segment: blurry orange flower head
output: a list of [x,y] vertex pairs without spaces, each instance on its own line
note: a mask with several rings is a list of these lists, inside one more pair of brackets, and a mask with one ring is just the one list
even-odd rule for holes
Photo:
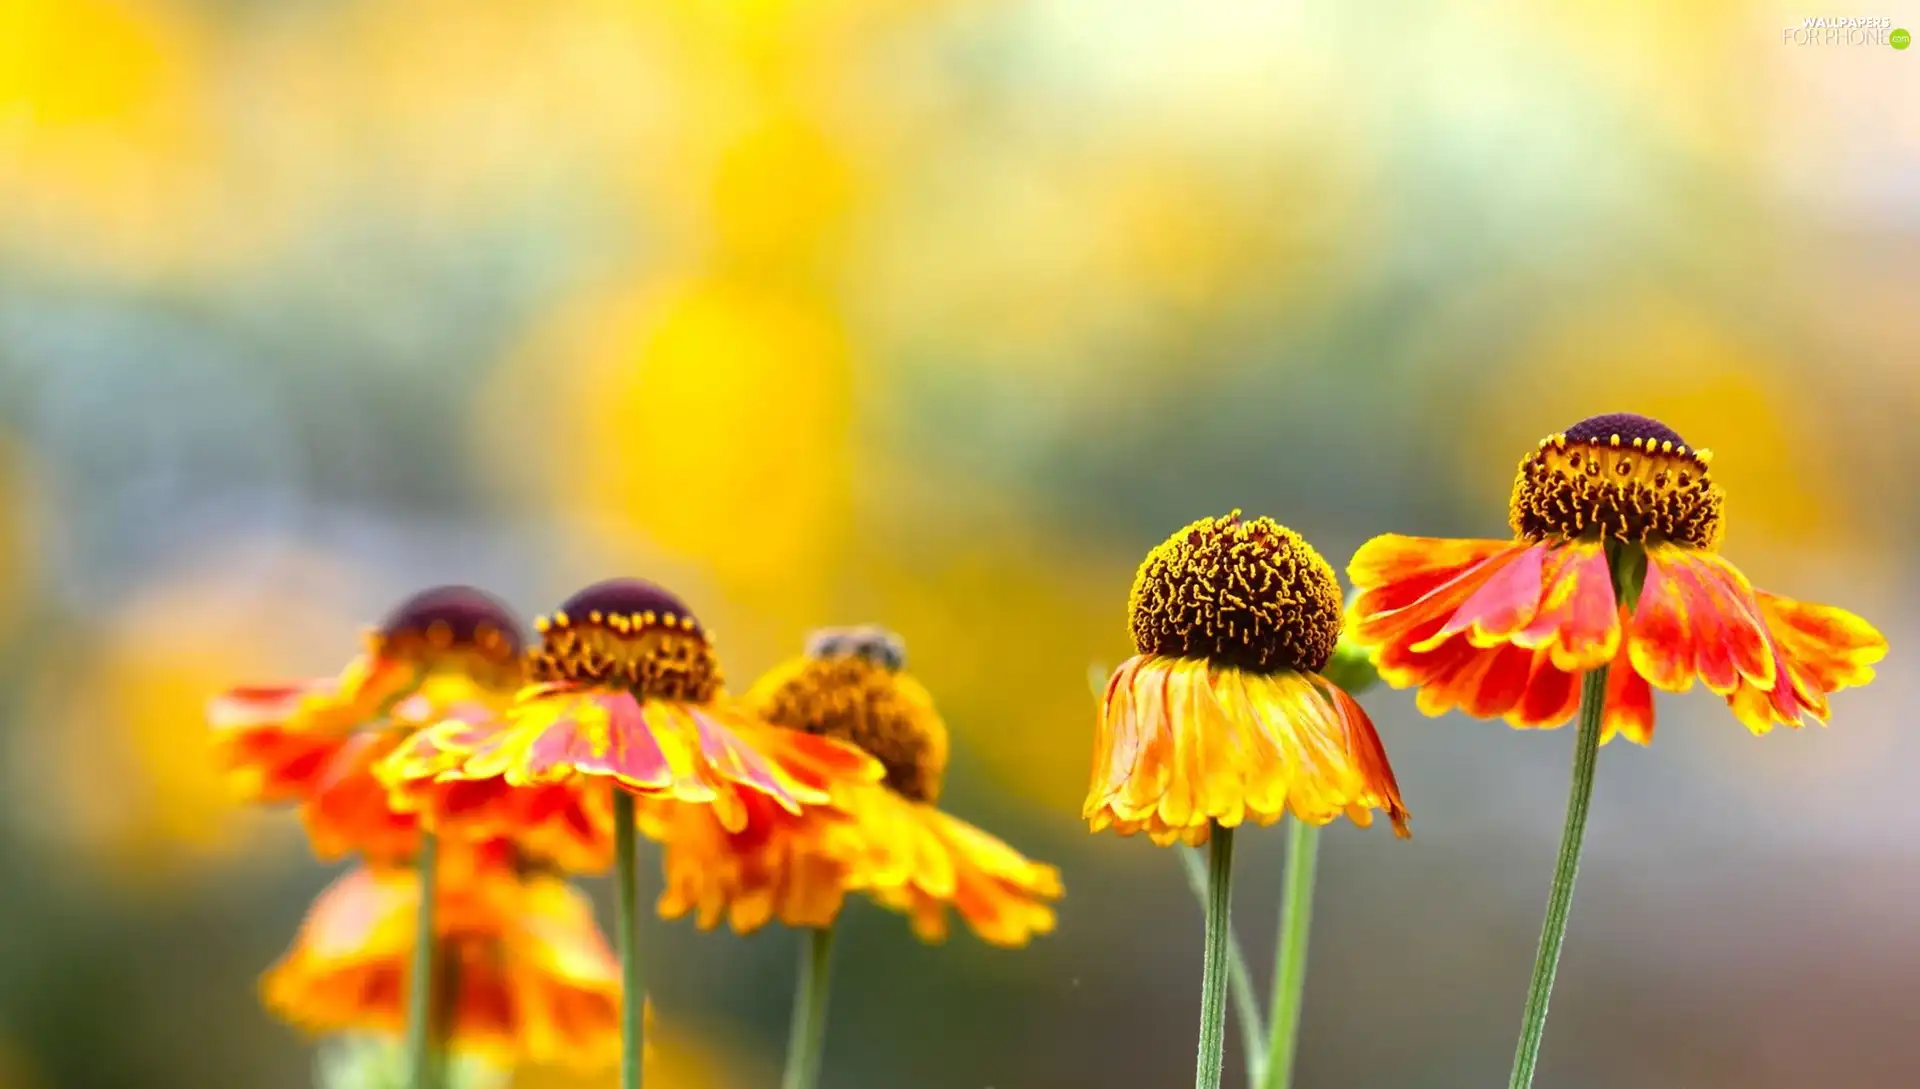
[[[519,836],[529,793],[558,790],[575,797],[589,815],[609,811],[610,791],[709,807],[722,827],[739,831],[759,802],[791,814],[829,799],[808,769],[841,768],[864,775],[869,762],[848,747],[826,739],[784,736],[725,699],[719,663],[707,632],[684,602],[656,584],[636,579],[612,579],[579,591],[550,616],[536,620],[542,644],[529,655],[533,683],[498,719],[449,722],[423,732],[388,759],[381,775],[402,793],[419,792],[422,781],[439,785],[423,793],[427,817],[434,826],[466,837],[504,830]],[[578,852],[605,856],[614,822],[594,820],[574,826]]]
[[1090,786],[1082,813],[1093,831],[1111,828],[1126,836],[1143,830],[1157,843],[1203,843],[1214,824],[1233,828],[1248,819],[1268,825],[1287,813],[1310,824],[1325,824],[1342,815],[1365,827],[1376,809],[1385,810],[1397,834],[1405,836],[1408,816],[1382,745],[1367,715],[1347,693],[1321,676],[1342,633],[1339,583],[1327,562],[1299,535],[1265,517],[1245,520],[1236,512],[1191,523],[1152,551],[1138,570],[1128,606],[1136,655],[1116,668],[1102,694]]
[[1643,415],[1619,413],[1591,417],[1542,442],[1520,462],[1509,507],[1515,540],[1452,540],[1384,535],[1361,547],[1347,569],[1359,591],[1348,620],[1355,639],[1374,650],[1381,677],[1397,687],[1417,687],[1420,710],[1434,716],[1458,707],[1477,717],[1502,717],[1514,727],[1556,727],[1579,708],[1582,674],[1608,666],[1602,735],[1649,743],[1654,729],[1652,687],[1685,692],[1697,679],[1726,700],[1735,717],[1756,734],[1829,717],[1829,693],[1869,681],[1888,644],[1875,628],[1846,610],[1796,601],[1757,588],[1718,552],[1724,533],[1724,494],[1710,474],[1711,452],[1690,446],[1669,427]]
[[509,701],[524,679],[522,624],[504,604],[482,591],[468,586],[441,586],[412,595],[365,635],[366,648],[335,677],[231,689],[213,700],[210,710],[216,760],[244,799],[263,803],[296,802],[316,853],[330,859],[357,850],[377,859],[394,860],[410,856],[418,844],[418,817],[395,804],[373,769],[410,734],[442,720],[484,720]]
[[831,804],[794,815],[761,808],[742,830],[726,830],[710,813],[681,806],[648,807],[642,826],[666,843],[666,881],[659,912],[670,919],[693,912],[702,927],[714,927],[724,916],[738,932],[749,933],[774,917],[790,926],[826,927],[835,920],[847,891],[866,891],[882,904],[906,914],[923,940],[944,940],[950,907],[985,941],[1015,947],[1054,927],[1053,901],[1063,892],[1056,868],[1029,860],[998,839],[936,807],[948,758],[949,734],[926,690],[904,670],[904,644],[892,633],[869,627],[817,631],[801,657],[777,667],[753,685],[745,700],[759,716],[794,735],[843,741],[875,757],[885,777],[875,782],[820,768],[817,774],[831,794]]
[[[517,874],[511,867],[495,866],[471,881],[438,884],[434,917],[444,984],[441,1032],[450,1052],[505,1064],[527,1060],[595,1070],[614,1063],[619,1057],[621,996],[617,964],[594,921],[588,898],[555,876]],[[357,1031],[400,1033],[405,1027],[420,884],[411,870],[357,868],[336,881],[313,904],[289,952],[261,980],[262,1001],[276,1016],[315,1034]]]

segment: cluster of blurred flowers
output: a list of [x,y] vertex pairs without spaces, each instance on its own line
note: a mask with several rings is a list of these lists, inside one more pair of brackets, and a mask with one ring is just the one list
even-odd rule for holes
[[[709,635],[683,602],[654,584],[622,578],[590,586],[535,624],[540,638],[529,645],[521,623],[503,603],[472,587],[444,586],[413,595],[366,635],[366,647],[337,676],[225,691],[210,707],[217,762],[248,801],[296,807],[316,856],[360,860],[317,899],[288,954],[263,977],[262,999],[275,1014],[314,1033],[399,1033],[412,1027],[416,965],[435,964],[429,1029],[435,1049],[507,1068],[523,1062],[602,1070],[622,1055],[623,976],[585,897],[568,875],[599,873],[630,849],[635,829],[663,843],[666,881],[658,912],[750,933],[772,920],[803,928],[830,928],[851,891],[907,914],[921,938],[944,939],[951,907],[986,941],[1015,947],[1052,928],[1059,874],[936,807],[949,750],[946,730],[927,692],[905,672],[901,641],[877,629],[827,629],[738,700],[727,697]],[[416,936],[431,930],[436,949],[424,963]]]

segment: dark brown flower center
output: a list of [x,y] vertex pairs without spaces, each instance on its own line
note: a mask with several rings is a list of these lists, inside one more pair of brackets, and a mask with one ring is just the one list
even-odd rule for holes
[[904,645],[898,637],[879,628],[826,629],[810,637],[808,654],[797,670],[775,674],[748,696],[759,714],[772,724],[848,742],[868,752],[886,768],[886,785],[910,801],[937,802],[948,757],[948,731],[925,689],[891,663],[904,658]]
[[1318,671],[1333,653],[1341,628],[1342,603],[1338,582],[1330,565],[1301,536],[1263,516],[1243,521],[1237,509],[1222,518],[1206,518],[1188,525],[1150,552],[1136,574],[1129,602],[1130,627],[1138,653],[1201,658],[1254,672]]
[[1724,532],[1724,495],[1709,477],[1710,451],[1690,448],[1676,432],[1655,420],[1634,414],[1618,413],[1591,417],[1544,441],[1519,464],[1510,505],[1510,522],[1516,534],[1529,541],[1601,536],[1637,543],[1663,540],[1706,551],[1717,549]]
[[478,588],[448,584],[416,593],[394,608],[368,638],[374,655],[408,661],[427,668],[461,670],[484,682],[510,686],[519,684],[525,642],[520,621],[504,603]]
[[597,583],[573,595],[554,614],[536,619],[535,626],[542,636],[541,646],[530,654],[532,677],[538,681],[565,681],[626,689],[638,697],[705,703],[718,695],[722,680],[718,662],[703,628],[684,602],[660,586],[639,579],[614,579]]

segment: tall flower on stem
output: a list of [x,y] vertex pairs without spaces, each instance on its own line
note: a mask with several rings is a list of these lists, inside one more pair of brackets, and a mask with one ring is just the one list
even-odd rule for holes
[[[498,721],[451,721],[427,730],[390,758],[382,772],[397,794],[421,805],[428,824],[446,831],[512,828],[525,814],[518,801],[529,792],[558,788],[579,797],[584,810],[595,813],[609,796],[618,897],[616,938],[626,996],[621,1073],[623,1089],[640,1085],[643,1036],[639,996],[644,995],[638,939],[636,797],[707,807],[727,829],[741,830],[758,804],[797,816],[805,805],[827,803],[830,791],[806,781],[800,769],[851,769],[864,776],[870,763],[835,742],[768,728],[724,699],[719,662],[707,633],[686,604],[658,585],[635,579],[613,579],[587,587],[535,624],[543,641],[529,656],[531,684]],[[445,789],[418,787],[421,782],[467,785]],[[589,845],[594,826],[585,824]]]
[[434,1003],[436,943],[430,940],[439,850],[433,835],[423,834],[417,815],[394,801],[373,768],[420,728],[443,719],[485,719],[507,704],[524,679],[522,624],[503,603],[475,587],[448,585],[419,592],[403,602],[366,635],[366,649],[336,677],[233,689],[214,699],[211,709],[216,759],[250,801],[296,803],[316,855],[330,859],[357,852],[380,867],[414,864],[428,894],[416,897],[414,989],[409,998],[408,1050],[415,1084],[424,1084],[436,1062],[429,1020]]
[[1063,894],[1057,869],[1025,858],[995,837],[937,808],[948,754],[948,732],[926,690],[904,670],[905,647],[897,636],[875,627],[824,629],[811,636],[804,655],[775,668],[754,685],[744,700],[757,716],[805,736],[836,739],[876,758],[876,776],[860,778],[823,769],[815,774],[831,801],[795,815],[760,806],[743,830],[728,830],[708,810],[671,803],[642,803],[642,828],[665,842],[666,885],[659,912],[670,919],[692,912],[704,928],[726,919],[743,934],[774,918],[805,931],[784,1083],[785,1089],[811,1089],[817,1078],[824,1043],[833,928],[847,892],[862,892],[907,915],[924,941],[945,938],[949,906],[989,943],[1018,947],[1055,924],[1050,901]]
[[1233,830],[1247,819],[1269,825],[1289,813],[1305,825],[1323,825],[1344,814],[1363,827],[1382,809],[1399,835],[1406,834],[1407,816],[1383,748],[1367,716],[1351,697],[1319,675],[1341,635],[1341,597],[1332,568],[1301,536],[1265,517],[1243,520],[1239,511],[1190,523],[1148,554],[1135,577],[1128,607],[1136,655],[1117,667],[1104,690],[1084,815],[1093,831],[1146,832],[1156,844],[1208,844],[1206,931],[1196,1089],[1218,1089],[1223,1064]]
[[1455,707],[1522,728],[1558,727],[1578,712],[1579,726],[1567,814],[1510,1084],[1521,1089],[1532,1081],[1569,911],[1600,745],[1617,735],[1647,745],[1654,729],[1652,686],[1679,693],[1700,679],[1755,734],[1828,717],[1829,693],[1869,681],[1887,643],[1870,624],[1844,609],[1795,601],[1757,588],[1718,552],[1724,533],[1724,494],[1710,477],[1710,452],[1690,447],[1674,430],[1648,417],[1619,413],[1592,417],[1545,439],[1520,462],[1509,509],[1515,540],[1453,540],[1386,535],[1367,542],[1347,569],[1359,591],[1348,620],[1355,639],[1375,649],[1380,676],[1394,686],[1417,688],[1419,709],[1434,716]]

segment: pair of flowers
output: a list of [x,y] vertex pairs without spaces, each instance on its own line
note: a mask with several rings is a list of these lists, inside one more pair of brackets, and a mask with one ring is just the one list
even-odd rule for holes
[[[367,636],[367,649],[336,678],[228,691],[212,705],[217,757],[251,801],[296,804],[317,855],[365,859],[316,901],[291,952],[263,978],[263,1000],[278,1014],[313,1031],[408,1031],[418,1084],[449,1046],[493,1059],[603,1067],[621,1058],[628,1085],[639,1082],[644,1013],[625,1000],[641,993],[635,937],[636,835],[662,842],[666,882],[658,912],[749,933],[773,919],[808,930],[809,997],[795,1013],[809,1040],[789,1083],[805,1084],[818,1064],[831,929],[848,892],[863,892],[908,916],[923,939],[943,939],[951,907],[986,941],[1015,947],[1052,928],[1059,873],[936,807],[947,757],[947,732],[927,692],[905,672],[901,641],[875,628],[825,630],[738,701],[726,697],[710,637],[686,605],[653,583],[624,579],[592,585],[534,624],[540,638],[530,645],[507,607],[472,587],[442,587],[413,596]],[[619,868],[618,964],[568,875],[601,871]]]
[[1207,954],[1197,1086],[1215,1089],[1221,1073],[1232,830],[1247,820],[1267,825],[1290,813],[1295,818],[1274,1001],[1268,1052],[1250,1062],[1268,1088],[1287,1085],[1299,1009],[1313,845],[1309,830],[1343,815],[1364,826],[1381,810],[1404,837],[1409,818],[1382,745],[1364,711],[1323,673],[1343,637],[1369,655],[1382,680],[1416,690],[1419,709],[1434,716],[1455,708],[1529,729],[1580,720],[1567,820],[1511,1081],[1514,1089],[1530,1085],[1571,898],[1599,746],[1614,735],[1649,744],[1654,728],[1652,690],[1685,691],[1697,680],[1726,701],[1734,716],[1756,734],[1828,717],[1830,693],[1869,681],[1888,644],[1865,620],[1842,609],[1796,601],[1757,588],[1717,552],[1724,533],[1724,496],[1709,474],[1711,456],[1654,419],[1609,413],[1545,439],[1520,462],[1509,509],[1513,540],[1453,540],[1386,535],[1366,543],[1347,566],[1358,594],[1345,609],[1332,567],[1299,536],[1267,519],[1207,518],[1183,528],[1149,555],[1136,576],[1128,611],[1137,655],[1119,667],[1106,686],[1084,814],[1093,831],[1146,832],[1156,843],[1210,843]]

